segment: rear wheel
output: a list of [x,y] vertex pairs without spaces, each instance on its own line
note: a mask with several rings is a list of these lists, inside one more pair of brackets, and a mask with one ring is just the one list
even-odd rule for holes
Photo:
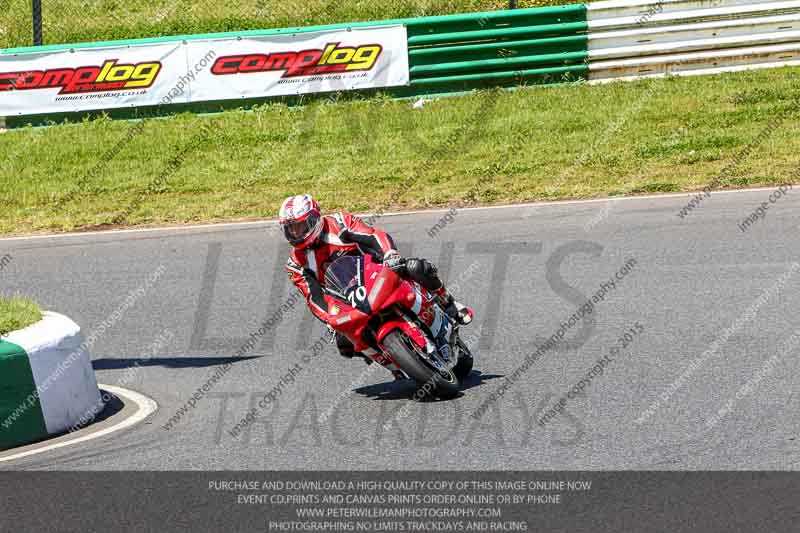
[[419,398],[436,397],[445,399],[455,397],[459,392],[460,385],[458,377],[437,357],[435,363],[430,361],[428,355],[405,333],[399,330],[394,330],[387,335],[383,341],[385,346],[398,366],[417,383],[419,393],[423,393]]

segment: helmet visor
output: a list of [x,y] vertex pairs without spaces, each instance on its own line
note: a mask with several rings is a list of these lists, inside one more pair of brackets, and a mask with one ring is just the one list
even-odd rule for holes
[[292,244],[301,244],[305,239],[314,229],[319,219],[319,217],[313,213],[304,220],[300,221],[292,221],[288,222],[283,225],[284,233],[287,240]]

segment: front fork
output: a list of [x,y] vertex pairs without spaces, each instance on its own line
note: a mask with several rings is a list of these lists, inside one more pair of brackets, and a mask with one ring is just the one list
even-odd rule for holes
[[448,368],[452,368],[458,363],[459,350],[457,346],[458,342],[458,334],[459,324],[446,314],[443,306],[436,295],[431,294],[427,299],[427,304],[419,316],[420,321],[424,323],[428,330],[435,340],[436,346],[441,353],[447,364]]
[[[461,350],[458,345],[459,333],[459,324],[449,317],[435,295],[427,299],[427,305],[418,317],[418,322],[422,322],[425,326],[421,328],[426,334],[426,349],[430,363],[447,371],[451,371],[457,365]],[[411,319],[404,315],[405,320],[412,324]],[[432,337],[434,342],[430,342],[429,337]]]
[[[418,301],[425,300],[427,305],[422,306],[419,310],[415,321],[405,313],[398,312],[399,317],[406,324],[402,328],[422,348],[429,363],[444,372],[451,372],[457,363],[460,352],[458,345],[458,324],[447,315],[444,310],[438,303],[434,295],[427,299],[416,286]],[[402,371],[388,354],[373,351],[368,356],[395,374]],[[418,334],[411,334],[414,330]],[[383,337],[379,334],[375,337]]]

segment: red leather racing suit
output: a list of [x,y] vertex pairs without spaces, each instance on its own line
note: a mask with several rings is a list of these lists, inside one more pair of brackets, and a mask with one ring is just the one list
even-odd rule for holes
[[333,318],[328,312],[328,308],[321,287],[330,258],[335,255],[357,251],[362,254],[369,254],[381,261],[388,252],[396,250],[393,240],[387,233],[373,228],[364,223],[359,217],[346,212],[342,212],[322,217],[323,228],[316,245],[305,249],[293,249],[285,267],[293,284],[302,292],[312,313],[326,324]]

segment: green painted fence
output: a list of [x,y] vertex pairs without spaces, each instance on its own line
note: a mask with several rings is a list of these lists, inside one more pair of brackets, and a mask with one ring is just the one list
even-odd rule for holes
[[[566,82],[586,79],[588,74],[587,57],[587,9],[584,3],[564,6],[507,10],[487,12],[316,26],[195,35],[184,35],[121,41],[54,45],[0,50],[2,54],[24,53],[63,49],[92,48],[101,46],[141,44],[243,36],[258,36],[394,24],[403,24],[407,26],[411,81],[409,86],[361,93],[385,92],[397,97],[450,94],[483,88]],[[174,105],[161,108],[141,108],[98,111],[114,118],[133,118],[187,111],[212,112],[264,103],[267,99],[261,98],[248,101],[224,101]],[[8,126],[78,118],[88,115],[73,113],[32,117],[8,117]],[[271,98],[291,104],[307,100],[308,96]]]

